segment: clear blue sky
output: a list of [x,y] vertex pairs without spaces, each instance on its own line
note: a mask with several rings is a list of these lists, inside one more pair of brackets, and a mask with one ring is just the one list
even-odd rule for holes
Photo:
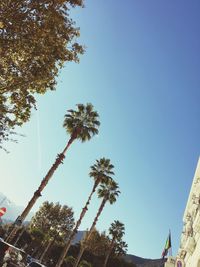
[[[21,128],[20,132],[26,134],[26,138],[20,138],[19,144],[7,144],[11,154],[0,152],[1,172],[1,191],[18,204],[25,205],[53,162],[57,153],[61,151],[69,138],[62,127],[63,117],[67,109],[74,108],[76,103],[92,102],[100,114],[101,124],[99,136],[87,143],[75,143],[71,148],[64,163],[55,174],[34,209],[35,211],[44,200],[59,201],[73,207],[76,219],[92,186],[92,182],[88,176],[89,168],[95,160],[103,156],[110,158],[115,166],[116,179],[119,183],[122,194],[115,205],[106,207],[98,224],[98,230],[106,230],[114,219],[118,219],[125,223],[126,231],[125,238],[129,246],[129,253],[144,257],[159,258],[166,240],[169,228],[171,227],[173,250],[176,254],[182,229],[182,218],[200,151],[199,135],[200,129],[200,110],[199,106],[200,92],[200,39],[199,35],[200,29],[200,2],[196,0],[191,1],[175,0],[162,1],[156,0],[127,0],[123,1],[109,0],[86,0],[85,8],[74,11],[73,16],[81,30],[81,42],[87,46],[87,51],[81,58],[80,64],[67,64],[60,74],[56,90],[38,98],[38,112],[34,112],[30,122]],[[81,227],[85,229],[89,227],[99,204],[95,197],[91,208]]]

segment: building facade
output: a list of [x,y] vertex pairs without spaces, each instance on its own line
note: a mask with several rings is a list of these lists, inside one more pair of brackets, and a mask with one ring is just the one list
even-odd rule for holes
[[181,235],[180,246],[176,257],[169,257],[166,263],[165,262],[165,267],[200,267],[200,157],[196,169],[194,176],[193,181],[188,199],[183,218],[183,230]]

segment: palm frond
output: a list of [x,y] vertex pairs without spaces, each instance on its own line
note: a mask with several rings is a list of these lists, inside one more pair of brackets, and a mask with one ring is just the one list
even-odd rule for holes
[[109,233],[112,237],[113,238],[120,241],[125,232],[125,228],[124,224],[117,220],[115,220],[111,225],[109,229]]
[[117,183],[112,179],[110,179],[107,184],[101,184],[99,189],[98,190],[98,197],[101,198],[105,198],[110,204],[114,204],[112,203],[116,202],[117,197],[119,196],[120,192],[118,189],[119,187]]
[[103,157],[103,158],[96,160],[95,164],[91,166],[91,170],[89,174],[98,184],[100,183],[107,184],[110,180],[114,179],[111,177],[114,176],[114,172],[112,170],[114,167],[115,166],[110,163],[110,159],[107,159]]
[[71,110],[73,109],[68,110],[66,116],[65,114],[63,126],[69,134],[75,138],[81,140],[79,141],[84,142],[90,140],[93,136],[97,135],[99,131],[98,129],[100,125],[98,112],[94,111],[94,106],[90,103],[89,103],[85,105],[81,104],[77,104],[77,110]]

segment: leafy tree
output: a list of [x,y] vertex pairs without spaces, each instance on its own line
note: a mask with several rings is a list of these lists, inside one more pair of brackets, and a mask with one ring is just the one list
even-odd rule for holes
[[89,238],[87,242],[87,251],[88,251],[94,255],[97,256],[102,256],[106,255],[107,251],[109,250],[110,246],[109,238],[106,236],[105,232],[100,233],[100,232],[95,229],[94,229]]
[[84,239],[78,256],[75,264],[74,267],[77,267],[84,252],[87,247],[87,239],[88,241],[90,237],[102,212],[107,202],[109,202],[111,205],[116,202],[117,198],[120,193],[118,185],[113,179],[110,179],[107,184],[101,184],[101,185],[98,191],[98,197],[103,199],[97,213],[96,217],[95,217],[91,227],[88,233]]
[[61,266],[64,259],[67,254],[69,249],[72,242],[85,215],[88,209],[92,196],[95,192],[97,188],[100,183],[104,184],[108,183],[109,179],[113,179],[110,177],[115,173],[111,170],[115,167],[110,163],[110,159],[101,158],[100,160],[96,160],[96,162],[92,167],[91,165],[91,170],[89,175],[94,179],[94,184],[92,190],[84,207],[83,208],[79,218],[77,221],[75,226],[61,254],[56,266]]
[[[16,235],[15,236],[16,239],[14,243],[15,246],[26,249],[27,253],[31,253],[32,249],[36,246],[40,246],[41,242],[43,241],[44,235],[44,234],[39,231],[39,233],[31,232],[30,233],[28,226],[30,225],[22,225],[19,229]],[[36,242],[36,235],[38,239]]]
[[[104,263],[103,267],[106,267],[107,265],[108,260],[111,254],[115,247],[119,249],[123,248],[121,246],[124,245],[124,242],[119,248],[120,241],[121,243],[122,241],[122,237],[123,237],[125,229],[124,224],[120,222],[117,220],[112,223],[110,228],[109,229],[109,234],[110,234],[112,238],[110,243],[110,247],[107,253]],[[118,244],[118,248],[117,246]],[[120,251],[121,253],[121,250]]]
[[68,267],[73,267],[74,261],[75,263],[75,258],[73,256],[69,256],[65,259],[65,263],[66,262]]
[[[7,152],[9,151],[7,150],[6,150],[3,144],[6,141],[11,141],[16,143],[18,141],[12,137],[18,135],[20,135],[14,131],[9,127],[7,126],[9,125],[5,125],[4,118],[3,119],[3,114],[1,113],[0,114],[0,149],[2,149]],[[0,112],[1,112],[1,102],[0,103]],[[1,100],[1,95],[0,97],[0,102]]]
[[62,68],[65,62],[79,62],[79,55],[84,53],[84,48],[76,42],[80,34],[79,28],[76,27],[75,23],[71,18],[69,14],[71,9],[75,7],[83,7],[83,0],[47,0],[43,1],[25,0],[0,0],[0,70],[1,74],[0,81],[0,146],[2,141],[8,139],[10,134],[15,126],[20,126],[30,118],[32,107],[36,107],[36,103],[35,94],[43,94],[49,90],[55,90],[56,80],[60,68]]
[[[126,254],[127,246],[127,244],[123,241],[121,239],[115,240],[114,245],[112,251],[111,248],[111,243],[112,239],[111,239],[107,236],[106,236],[105,232],[100,233],[95,229],[90,236],[90,237],[87,241],[87,246],[86,250],[84,254],[84,260],[90,261],[92,265],[96,267],[102,267],[104,262],[105,262],[105,258],[110,250],[111,250],[112,253],[110,253],[108,265],[109,267],[114,266],[129,266],[124,260],[121,256]],[[134,265],[129,265],[132,266]]]
[[[109,248],[110,242],[109,238],[104,242],[108,243],[107,250],[103,248],[104,240],[102,237],[101,239],[93,237],[93,234],[92,234],[88,244],[87,242],[87,248],[84,253],[84,257],[81,259],[88,262],[94,267],[102,267],[105,259],[105,256]],[[22,248],[29,254],[37,258],[39,258],[42,250],[43,252],[42,241],[44,238],[40,241],[33,240],[33,234],[32,237],[32,244],[24,235],[19,241],[17,246]],[[55,267],[57,261],[59,257],[60,252],[63,248],[63,242],[54,242],[50,248],[48,252],[48,256],[45,257],[42,261],[46,266],[51,267]],[[118,257],[116,248],[114,248],[113,252],[109,258],[108,267],[135,267],[134,263],[129,263],[125,261],[123,257]],[[76,244],[71,246],[69,252],[69,256],[66,257],[61,267],[72,267],[79,252],[80,244]],[[95,247],[94,251],[90,250],[89,244],[92,248],[92,243]],[[106,234],[103,232],[98,234],[102,236]],[[98,239],[101,244],[98,247]],[[96,229],[93,233],[97,232]],[[47,246],[49,244],[46,242]]]
[[121,240],[119,241],[115,244],[115,245],[114,249],[115,253],[117,256],[121,256],[126,255],[128,247],[127,243],[125,241]]
[[42,233],[43,233],[43,239],[47,241],[45,245],[42,253],[40,257],[41,261],[49,249],[55,241],[66,241],[66,240],[69,236],[74,224],[74,221],[72,208],[70,208],[66,205],[62,206],[58,203],[55,204],[51,202],[51,203],[47,201],[42,204],[42,205],[39,210],[32,219],[30,225],[30,231],[32,231],[36,229]]
[[34,228],[33,230],[32,228],[30,232],[32,239],[30,246],[31,248],[31,253],[34,257],[36,256],[39,251],[40,253],[40,251],[42,247],[42,241],[43,241],[45,237],[45,233],[43,233],[40,229]]
[[84,260],[80,262],[79,267],[92,267],[91,263],[88,262]]
[[[54,163],[49,170],[36,191],[34,193],[31,199],[22,213],[16,220],[15,225],[22,223],[36,202],[39,197],[40,197],[42,192],[58,167],[63,161],[66,153],[68,149],[75,140],[79,140],[83,142],[90,140],[94,135],[98,134],[98,129],[100,125],[98,113],[93,109],[93,104],[88,104],[84,105],[79,103],[77,106],[77,110],[68,110],[68,114],[65,115],[64,123],[63,125],[66,130],[70,135],[70,138],[63,150],[57,157]],[[16,229],[14,228],[10,235],[8,240],[13,238],[13,235],[15,235]]]
[[18,231],[17,236],[15,237],[17,237],[14,243],[15,247],[17,245],[19,241],[24,235],[24,234],[27,230],[28,228],[28,224],[27,226],[23,225],[18,229]]
[[41,231],[48,239],[55,238],[56,236],[56,240],[58,240],[62,239],[63,241],[67,239],[70,234],[74,224],[73,210],[66,205],[62,206],[58,203],[55,204],[52,202],[45,201],[36,213],[32,219],[30,223],[30,230],[37,229]]

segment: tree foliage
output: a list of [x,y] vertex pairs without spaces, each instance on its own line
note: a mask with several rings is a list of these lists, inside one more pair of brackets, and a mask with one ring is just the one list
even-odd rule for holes
[[82,260],[79,265],[79,267],[92,267],[91,263],[88,262],[84,260]]
[[126,254],[128,247],[127,243],[126,242],[122,240],[122,238],[125,233],[125,228],[124,224],[117,220],[115,220],[111,225],[109,229],[109,234],[111,237],[111,248],[114,256],[121,256]]
[[122,242],[122,238],[125,232],[124,233],[125,229],[124,224],[117,220],[111,224],[111,225],[109,229],[109,233],[111,237],[111,238],[108,251],[106,256],[105,259],[103,267],[107,267],[109,258],[110,258],[112,252],[113,253],[115,257],[116,256],[124,255],[125,251],[126,248],[127,250],[127,245],[123,240]]
[[118,184],[112,179],[109,179],[108,183],[106,184],[101,184],[99,189],[98,190],[98,196],[99,198],[103,198],[106,202],[108,201],[111,205],[116,202],[117,198],[118,197],[120,193]]
[[87,105],[81,104],[77,104],[77,110],[71,110],[73,109],[68,110],[68,112],[65,116],[63,126],[70,135],[73,140],[78,139],[83,142],[88,141],[95,135],[98,134],[99,130],[98,129],[100,125],[99,116],[98,112],[94,110],[94,106],[90,103],[85,104]]
[[110,242],[109,244],[109,239],[106,235],[105,232],[100,233],[100,232],[95,229],[92,233],[87,241],[87,251],[91,252],[93,255],[98,256],[105,256],[109,248]]
[[[107,241],[110,247],[110,243],[104,232],[100,233],[96,229],[90,237],[91,245],[89,244],[83,256],[82,262],[86,261],[94,267],[102,267],[104,262],[106,253],[107,253],[108,249],[105,252],[104,245],[107,247]],[[30,255],[37,258],[40,256],[44,248],[43,244],[44,235],[37,229],[33,230],[26,227],[27,231],[25,231],[17,244],[17,247],[22,248]],[[63,242],[54,242],[48,256],[44,258],[42,262],[49,267],[55,267],[56,264],[63,247]],[[114,254],[111,254],[107,267],[136,267],[136,264],[126,262],[123,257],[115,257],[118,255]],[[63,262],[63,267],[73,267],[76,258],[80,248],[80,244],[71,245],[68,256],[65,259],[64,264]],[[8,224],[2,226],[2,236],[6,237],[5,236],[6,229],[12,226]],[[21,231],[18,231],[17,235],[20,234]],[[18,238],[18,236],[15,237]]]
[[109,233],[112,237],[113,239],[117,240],[121,240],[121,239],[124,234],[125,229],[124,224],[117,220],[115,220],[111,225],[109,229]]
[[97,185],[101,182],[102,183],[106,183],[111,179],[114,174],[113,170],[114,166],[113,164],[112,166],[110,159],[107,159],[103,157],[98,160],[96,160],[95,164],[91,166],[91,170],[89,174],[94,180]]
[[51,202],[51,204],[47,201],[42,204],[42,205],[39,210],[32,219],[30,224],[30,228],[31,232],[36,230],[43,233],[45,239],[54,239],[59,241],[66,240],[66,239],[69,235],[73,227],[74,223],[73,213],[72,209],[67,206],[62,206],[58,203],[55,204]]
[[107,202],[111,204],[111,205],[115,203],[119,194],[120,194],[119,187],[117,183],[111,178],[110,178],[107,183],[108,184],[101,184],[99,189],[98,190],[98,197],[103,199],[100,205],[96,215],[90,228],[88,232],[81,242],[81,249],[75,263],[74,267],[78,267],[78,264],[84,252],[87,248],[87,241],[90,237],[93,231],[94,230],[100,216]]
[[76,27],[75,23],[71,18],[69,14],[71,9],[77,6],[83,7],[83,0],[46,0],[42,1],[28,0],[1,0],[0,3],[0,95],[0,144],[9,137],[10,133],[15,126],[20,126],[30,118],[32,107],[36,107],[35,93],[43,94],[48,90],[54,90],[56,85],[56,78],[59,72],[59,69],[63,67],[64,63],[72,61],[79,62],[79,55],[84,52],[83,47],[76,42],[80,34],[79,28]]
[[66,263],[68,267],[73,267],[74,261],[75,263],[75,258],[72,256],[68,256],[67,258],[66,256],[65,263]]

